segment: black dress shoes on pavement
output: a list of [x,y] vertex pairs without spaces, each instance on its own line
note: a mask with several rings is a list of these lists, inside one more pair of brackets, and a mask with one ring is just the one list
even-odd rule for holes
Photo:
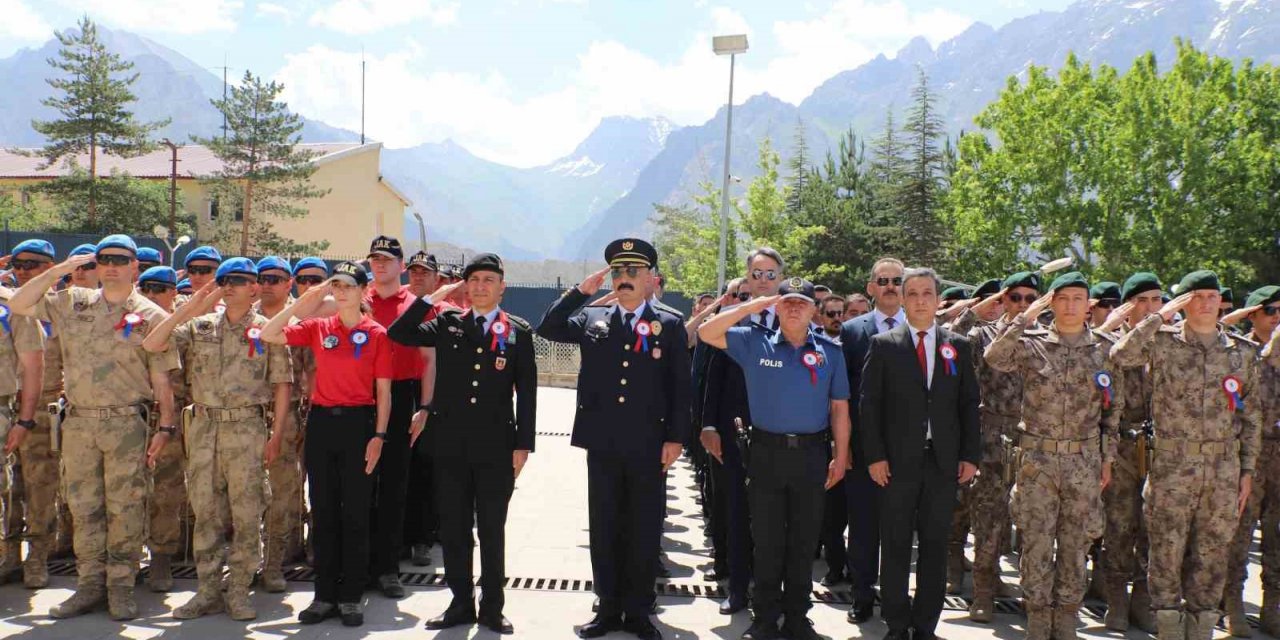
[[778,640],[781,636],[776,621],[771,621],[755,620],[740,638],[743,640]]
[[635,618],[628,617],[623,624],[622,630],[636,636],[642,640],[662,640],[662,634],[647,616]]
[[848,578],[842,573],[828,573],[821,579],[820,584],[825,587],[832,587],[848,581]]
[[477,619],[474,609],[468,606],[464,603],[452,603],[443,614],[427,621],[425,627],[430,630],[441,630],[463,625],[469,625],[475,623]]
[[479,624],[490,630],[502,635],[509,635],[514,633],[514,628],[511,622],[507,619],[499,612],[486,612],[482,611],[478,618]]
[[911,640],[911,636],[909,632],[904,630],[902,631],[896,631],[890,630],[883,636],[883,640]]
[[[847,621],[852,624],[860,624],[868,621],[874,617],[874,601],[861,603],[856,602],[847,615]],[[908,639],[891,639],[894,640],[910,640]]]
[[747,608],[748,604],[748,597],[731,595],[721,603],[719,607],[720,614],[725,615],[732,615]]
[[575,634],[580,638],[588,639],[601,637],[611,632],[620,630],[624,627],[621,615],[611,615],[605,616],[597,614],[593,619],[585,624],[575,627]]
[[788,640],[830,640],[830,639],[817,633],[814,629],[811,621],[802,616],[799,617],[787,616],[782,626],[781,633]]

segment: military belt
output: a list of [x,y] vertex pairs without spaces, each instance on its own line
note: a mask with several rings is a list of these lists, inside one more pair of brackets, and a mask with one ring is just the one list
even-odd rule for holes
[[261,418],[265,415],[264,408],[260,405],[232,408],[213,407],[196,403],[194,407],[195,414],[199,416],[215,422],[231,422]]
[[1238,442],[1210,441],[1201,442],[1164,438],[1156,438],[1152,446],[1155,450],[1183,455],[1221,456],[1229,453],[1233,455],[1237,454],[1239,450]]
[[1077,454],[1082,452],[1087,443],[1091,443],[1091,439],[1076,440],[1054,439],[1025,434],[1021,434],[1018,446],[1024,450],[1034,450],[1048,453],[1065,454]]
[[820,444],[826,444],[829,440],[829,432],[825,431],[809,434],[785,434],[769,432],[758,428],[752,428],[750,438],[752,443],[760,443],[775,447],[795,449]]
[[129,405],[118,407],[82,407],[73,405],[67,408],[67,412],[71,417],[105,419],[116,417],[133,416],[142,415],[143,411],[142,405]]

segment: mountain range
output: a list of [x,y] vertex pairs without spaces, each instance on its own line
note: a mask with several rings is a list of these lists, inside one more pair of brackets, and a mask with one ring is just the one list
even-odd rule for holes
[[[796,106],[764,93],[735,106],[730,171],[745,182],[732,187],[734,198],[744,195],[746,181],[755,176],[759,143],[768,136],[786,163],[800,122],[815,160],[850,126],[863,138],[879,134],[888,111],[904,112],[920,70],[927,74],[950,134],[973,128],[972,118],[996,96],[1009,77],[1023,75],[1030,64],[1057,68],[1071,52],[1089,62],[1127,69],[1135,58],[1152,50],[1163,65],[1172,60],[1176,38],[1184,38],[1211,54],[1261,63],[1280,63],[1280,0],[1079,0],[1062,11],[1044,11],[1014,20],[998,28],[978,23],[934,48],[923,38],[913,39],[892,57],[883,55],[828,79]],[[571,154],[541,167],[516,168],[477,157],[453,141],[383,151],[383,173],[403,191],[426,218],[430,237],[474,249],[497,251],[516,260],[554,258],[598,260],[601,247],[622,234],[648,235],[653,204],[686,202],[704,179],[719,183],[724,155],[725,108],[703,124],[682,127],[662,118],[605,117]],[[222,120],[208,99],[222,95],[222,78],[170,49],[135,34],[99,28],[109,48],[134,63],[137,73],[135,114],[142,120],[174,119],[161,135],[185,141],[189,134],[212,135],[220,129]],[[0,62],[0,145],[29,147],[43,142],[30,127],[30,120],[53,115],[38,102],[49,94],[46,59],[56,55],[56,39],[37,49],[25,49]],[[302,136],[309,141],[351,141],[359,134],[307,119]]]

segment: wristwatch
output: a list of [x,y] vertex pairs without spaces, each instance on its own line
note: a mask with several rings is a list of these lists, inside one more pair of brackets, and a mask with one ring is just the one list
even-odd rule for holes
[[176,435],[177,431],[177,427],[172,425],[168,426],[160,426],[156,428],[159,433],[164,433],[172,436]]
[[34,429],[37,425],[36,421],[29,419],[24,420],[20,419],[12,423],[16,426],[21,427],[29,431]]
[[387,439],[387,432],[374,432],[373,437],[384,441],[384,443]]

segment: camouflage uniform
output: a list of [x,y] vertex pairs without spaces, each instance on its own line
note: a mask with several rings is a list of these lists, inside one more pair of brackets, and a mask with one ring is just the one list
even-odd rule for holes
[[[1121,415],[1117,444],[1117,455],[1112,471],[1112,480],[1103,493],[1106,521],[1103,557],[1108,607],[1106,622],[1108,629],[1126,631],[1131,619],[1145,630],[1154,631],[1150,610],[1150,598],[1147,585],[1148,547],[1146,524],[1143,517],[1142,490],[1145,478],[1139,473],[1139,438],[1146,422],[1151,419],[1150,406],[1152,383],[1147,365],[1123,369],[1116,385],[1119,394],[1124,397],[1124,409]],[[1134,584],[1131,600],[1127,584],[1132,580]]]
[[[285,346],[262,343],[263,353],[258,353],[246,333],[253,327],[260,329],[268,320],[252,311],[232,324],[223,311],[196,317],[174,329],[174,342],[182,352],[190,354],[188,369],[195,414],[184,436],[188,457],[187,486],[196,520],[194,547],[199,583],[196,599],[219,601],[225,532],[230,524],[233,532],[228,548],[230,576],[227,601],[236,619],[252,619],[252,610],[239,614],[236,606],[248,607],[248,590],[261,559],[261,526],[269,492],[262,457],[270,430],[266,423],[267,407],[273,403],[273,385],[292,382],[291,365]],[[198,615],[211,611],[207,608],[194,612]]]
[[[304,508],[304,476],[301,457],[303,434],[301,427],[304,423],[301,415],[310,391],[310,381],[314,377],[315,363],[313,351],[304,347],[287,347],[291,362],[294,380],[291,395],[290,413],[280,425],[282,429],[280,455],[267,469],[271,490],[265,518],[265,550],[263,564],[263,582],[268,591],[283,590],[282,564],[300,553],[302,545],[302,524]],[[291,298],[286,305],[293,303]]]
[[[33,513],[24,519],[23,501],[31,502],[24,492],[29,483],[23,483],[17,476],[23,450],[19,449],[18,455],[5,460],[0,458],[0,508],[4,509],[0,521],[3,537],[0,541],[0,580],[16,574],[21,565],[21,548],[25,521],[27,525],[26,534],[33,546],[44,543],[50,531],[50,523],[44,515],[38,517]],[[40,326],[31,318],[16,316],[7,307],[7,296],[0,304],[0,313],[4,314],[4,326],[0,326],[0,443],[4,442],[13,421],[17,419],[19,379],[19,354],[43,351],[44,339]],[[43,435],[47,442],[48,429],[41,434],[38,428],[27,435],[26,442],[30,443]]]
[[979,464],[979,474],[973,487],[972,529],[974,533],[974,601],[970,616],[979,621],[990,621],[994,612],[994,599],[998,586],[1000,548],[1009,524],[1008,504],[1010,484],[1006,479],[1006,450],[1004,438],[1014,438],[1021,412],[1023,384],[1021,374],[999,372],[986,363],[982,353],[1008,325],[1001,320],[995,323],[980,323],[972,328],[968,334],[975,350],[974,360],[981,392],[982,459]]
[[[178,366],[176,353],[148,354],[141,345],[147,331],[164,318],[165,313],[135,290],[121,306],[107,303],[100,290],[72,287],[42,299],[34,308],[38,319],[52,323],[61,340],[65,366],[64,377],[69,405],[62,430],[63,474],[64,488],[75,525],[74,540],[78,574],[77,591],[100,597],[105,587],[131,590],[136,578],[144,537],[145,519],[147,426],[144,415],[154,396],[149,374],[155,371],[170,371]],[[131,312],[141,318],[125,337],[124,318]]]
[[[43,429],[52,431],[52,417],[48,412],[49,405],[59,402],[63,396],[63,358],[60,341],[56,328],[50,322],[41,322],[46,336],[42,392],[37,420]],[[56,492],[56,531],[51,542],[50,555],[56,557],[70,557],[73,552],[72,548],[73,530],[71,517],[65,494],[65,484],[62,479],[61,466],[61,444],[59,441],[57,452],[52,452],[54,459],[53,480],[45,490]],[[58,416],[60,423],[64,418],[63,414]]]
[[[1049,609],[1053,608],[1052,629],[1054,638],[1074,638],[1078,609],[1086,590],[1086,557],[1093,540],[1103,534],[1104,524],[1100,484],[1103,463],[1115,459],[1115,435],[1118,412],[1123,409],[1124,396],[1110,392],[1109,407],[1103,389],[1115,389],[1115,368],[1110,360],[1111,339],[1088,330],[1073,338],[1063,338],[1053,324],[1044,329],[1025,329],[1025,319],[1017,318],[985,351],[985,361],[995,370],[1023,377],[1022,411],[1017,444],[1021,452],[1009,509],[1022,538],[1020,569],[1029,618],[1028,638],[1048,638]],[[1098,375],[1105,374],[1111,379],[1099,382]],[[1100,447],[1099,424],[1103,430]]]
[[[148,586],[154,592],[168,592],[173,585],[168,564],[172,558],[186,556],[182,542],[190,539],[190,530],[194,517],[187,495],[184,477],[186,458],[180,438],[171,438],[157,456],[154,468],[150,469],[149,484],[147,545],[151,559],[148,575]],[[180,417],[182,408],[190,404],[185,372],[181,369],[170,370],[170,379],[173,391],[175,410]],[[148,433],[154,435],[158,415],[153,412]],[[184,368],[187,364],[187,352],[179,350],[179,356]]]
[[[1236,508],[1241,474],[1254,472],[1260,444],[1256,364],[1253,352],[1238,339],[1218,332],[1208,344],[1182,326],[1165,327],[1159,314],[1151,314],[1120,340],[1111,354],[1120,367],[1149,366],[1152,388],[1151,404],[1155,431],[1154,453],[1142,499],[1150,540],[1148,578],[1160,639],[1179,638],[1190,629],[1194,637],[1208,639],[1218,619],[1217,607],[1227,579],[1227,551],[1238,521]],[[1239,383],[1244,407],[1233,413],[1222,385],[1231,376]],[[1185,621],[1179,610],[1183,600],[1188,614]]]
[[[965,568],[964,547],[970,531],[970,527],[976,496],[973,485],[963,485],[957,488],[957,501],[948,542],[947,575],[947,593],[955,595],[961,593]],[[951,321],[943,324],[944,327],[962,335],[968,334],[979,321],[977,315],[967,308]]]

